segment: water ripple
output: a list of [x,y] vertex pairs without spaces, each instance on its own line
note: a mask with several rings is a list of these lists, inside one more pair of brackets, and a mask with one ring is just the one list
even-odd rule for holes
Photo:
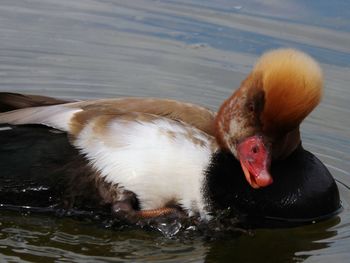
[[320,61],[325,74],[325,93],[323,102],[305,121],[302,126],[303,146],[315,153],[327,166],[338,182],[344,210],[337,218],[319,224],[291,229],[258,230],[240,234],[224,231],[222,236],[201,235],[195,230],[185,232],[177,223],[170,228],[159,226],[158,231],[142,229],[117,229],[74,220],[0,211],[0,252],[2,260],[12,262],[133,262],[137,261],[180,262],[258,262],[262,259],[278,262],[299,262],[305,260],[311,262],[347,261],[349,257],[350,197],[350,125],[349,112],[350,90],[348,89],[350,64],[349,5],[346,1],[271,1],[227,1],[172,0],[162,1],[143,0],[135,1],[103,0],[2,0],[0,6],[0,90],[30,93],[68,98],[83,99],[124,96],[147,96],[164,97],[195,102],[216,110],[222,102],[242,81],[258,56],[267,49],[286,46],[302,49]]

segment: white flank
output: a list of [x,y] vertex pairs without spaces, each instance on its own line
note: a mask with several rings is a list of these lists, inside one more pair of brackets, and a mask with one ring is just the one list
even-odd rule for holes
[[4,113],[0,113],[0,123],[5,123],[18,125],[21,124],[41,124],[58,129],[64,131],[69,131],[70,121],[73,115],[82,110],[78,108],[73,108],[62,105],[55,105],[53,106],[47,106],[26,108],[7,112]]
[[111,182],[120,186],[137,194],[142,209],[153,209],[163,207],[169,202],[174,201],[179,204],[191,214],[199,213],[203,219],[210,219],[205,209],[205,205],[202,190],[204,175],[204,169],[208,166],[212,152],[210,145],[212,138],[207,136],[195,129],[191,130],[191,136],[203,142],[202,144],[195,143],[188,135],[185,124],[163,118],[150,122],[123,120],[116,118],[111,121],[105,131],[97,134],[94,130],[95,120],[88,123],[78,136],[74,143],[86,156],[94,167],[100,172],[107,182]]

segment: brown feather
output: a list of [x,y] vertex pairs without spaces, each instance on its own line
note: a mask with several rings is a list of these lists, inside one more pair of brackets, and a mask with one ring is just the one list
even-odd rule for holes
[[44,106],[60,104],[66,103],[71,101],[52,98],[50,97],[35,95],[27,95],[14,93],[4,92],[0,92],[0,112],[4,112],[23,108],[33,107]]
[[133,112],[146,113],[171,119],[185,122],[210,135],[214,135],[214,123],[215,113],[203,107],[188,103],[180,102],[174,100],[151,98],[124,98],[120,99],[107,99],[79,102],[70,104],[71,107],[83,109],[83,112],[78,113],[75,117],[72,123],[73,133],[76,133],[80,131],[82,125],[90,119],[99,115],[110,114],[119,114],[129,112]]
[[[169,120],[169,118],[147,113],[137,112],[120,112],[120,111],[111,109],[100,111],[94,109],[95,107],[91,106],[89,108],[75,114],[71,121],[70,130],[71,139],[74,140],[85,126],[87,123],[92,124],[93,133],[104,137],[104,140],[108,141],[108,144],[117,147],[125,146],[124,142],[117,136],[110,137],[105,135],[111,123],[114,121],[125,124],[125,128],[127,129],[128,123],[139,122],[148,123],[163,119]],[[193,126],[183,125],[183,131],[180,136],[184,136],[195,145],[203,147],[207,146],[213,149],[217,149],[217,145],[213,139],[213,137],[198,129],[196,130]],[[165,129],[161,129],[158,131],[171,139],[175,139],[179,134],[170,130]],[[207,138],[210,143],[208,146],[207,141],[200,139],[196,135],[201,132],[203,136]]]

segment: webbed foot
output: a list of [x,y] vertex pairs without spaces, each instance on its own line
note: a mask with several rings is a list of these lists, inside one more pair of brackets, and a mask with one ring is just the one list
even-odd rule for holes
[[113,203],[112,208],[112,214],[117,218],[132,223],[137,223],[142,221],[146,222],[146,221],[150,222],[165,219],[180,219],[187,218],[187,214],[179,207],[164,207],[156,209],[146,210],[136,210],[133,206],[130,200],[123,200],[121,201],[117,201]]

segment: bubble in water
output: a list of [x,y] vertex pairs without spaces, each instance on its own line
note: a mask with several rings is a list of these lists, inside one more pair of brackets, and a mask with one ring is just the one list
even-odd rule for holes
[[156,227],[157,230],[161,232],[164,236],[168,237],[172,237],[176,235],[180,230],[182,228],[182,224],[179,221],[175,220],[171,222],[169,222],[159,223]]

